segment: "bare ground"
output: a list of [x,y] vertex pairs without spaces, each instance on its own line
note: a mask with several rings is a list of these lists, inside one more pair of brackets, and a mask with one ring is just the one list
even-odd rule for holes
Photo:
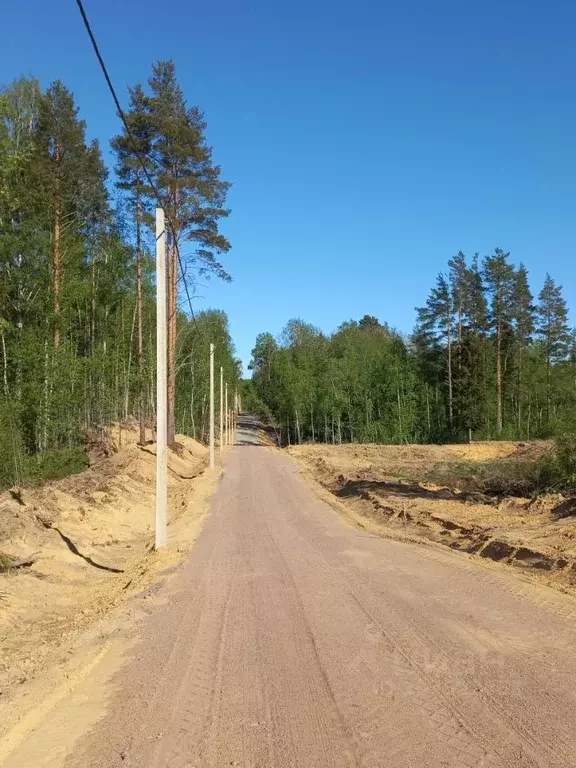
[[334,498],[372,530],[398,536],[431,541],[484,558],[512,566],[564,591],[576,592],[576,504],[560,494],[544,494],[528,497],[489,494],[484,489],[491,483],[478,480],[487,465],[492,473],[520,462],[536,461],[550,446],[545,443],[498,442],[451,446],[311,445],[291,447],[288,452],[310,476],[331,493]]
[[[177,452],[170,453],[169,466],[170,517],[168,523],[168,548],[160,553],[153,552],[155,445],[136,446],[136,431],[123,428],[120,442],[118,428],[107,446],[108,457],[100,457],[96,464],[82,474],[13,495],[0,495],[0,552],[18,560],[34,554],[32,566],[0,574],[0,765],[6,749],[26,738],[27,730],[57,689],[63,692],[103,648],[102,638],[121,624],[121,609],[170,568],[182,560],[200,531],[208,499],[216,484],[220,471],[207,471],[207,449],[195,441],[178,436]],[[105,626],[108,616],[117,616]]]
[[[227,765],[249,768],[336,768],[343,766],[414,768],[505,768],[557,768],[576,764],[574,689],[576,662],[574,656],[576,604],[572,598],[521,580],[511,571],[483,565],[447,549],[426,547],[379,537],[345,523],[304,485],[294,464],[278,451],[247,445],[233,449],[225,458],[225,473],[202,532],[185,565],[158,592],[154,602],[133,628],[124,665],[102,672],[100,662],[83,683],[6,760],[6,768],[27,768],[38,754],[53,756],[42,764],[69,768],[220,768]],[[61,738],[72,697],[75,707],[72,723],[99,720],[86,735],[65,740],[67,751],[55,752],[54,739]],[[95,699],[104,702],[96,716],[92,711]]]
[[239,443],[224,459],[224,475],[201,533],[186,562],[154,591],[147,590],[135,603],[131,622],[117,616],[115,640],[108,619],[105,645],[95,655],[93,646],[78,662],[68,688],[60,686],[41,710],[8,732],[0,762],[6,768],[223,768],[338,768],[344,766],[411,768],[555,768],[576,765],[575,679],[576,603],[571,597],[526,581],[511,569],[465,557],[446,548],[393,540],[347,524],[327,505],[313,496],[294,464],[281,452],[251,445],[240,424]]

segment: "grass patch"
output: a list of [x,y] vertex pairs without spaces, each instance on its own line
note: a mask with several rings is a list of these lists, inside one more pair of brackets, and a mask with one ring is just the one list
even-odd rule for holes
[[426,481],[461,490],[476,492],[495,497],[526,497],[549,491],[576,494],[576,435],[569,435],[557,440],[554,449],[535,460],[531,455],[489,460],[482,462],[456,462],[438,465],[426,473],[424,477]]
[[58,480],[68,476],[80,473],[85,470],[88,465],[88,458],[83,446],[78,445],[70,448],[54,449],[33,456],[22,453],[17,466],[18,471],[16,475],[16,468],[12,462],[4,466],[4,471],[0,473],[0,491],[16,486],[31,486],[38,485],[46,481]]

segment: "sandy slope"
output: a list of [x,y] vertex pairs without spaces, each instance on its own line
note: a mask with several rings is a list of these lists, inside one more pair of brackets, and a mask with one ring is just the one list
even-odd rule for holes
[[291,447],[288,452],[315,479],[353,513],[364,518],[373,529],[394,534],[425,538],[455,549],[510,565],[562,590],[576,591],[576,517],[569,513],[575,504],[558,494],[543,494],[537,498],[491,497],[481,493],[464,491],[457,487],[457,474],[450,487],[424,480],[431,473],[449,477],[461,460],[465,460],[469,472],[486,461],[513,460],[518,456],[537,456],[550,448],[545,444],[495,443],[456,446],[308,445]]
[[[72,682],[104,647],[100,640],[117,625],[123,605],[183,558],[198,534],[206,509],[206,502],[217,482],[219,470],[207,471],[207,448],[188,438],[179,435],[177,449],[169,457],[169,495],[168,548],[159,554],[153,551],[155,457],[153,444],[138,448],[135,431],[123,429],[121,446],[116,439],[113,452],[83,473],[39,488],[24,491],[19,501],[6,494],[0,498],[0,551],[19,557],[38,552],[38,559],[31,568],[0,575],[0,765],[5,752],[15,744],[11,728],[20,722],[16,741],[26,738],[26,730],[51,695]],[[101,624],[111,612],[117,618],[106,626]],[[25,719],[28,713],[35,713],[31,722]]]

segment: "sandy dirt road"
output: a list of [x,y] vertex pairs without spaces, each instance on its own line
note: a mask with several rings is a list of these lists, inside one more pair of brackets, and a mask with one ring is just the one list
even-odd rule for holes
[[132,659],[117,677],[108,714],[78,746],[67,764],[71,768],[224,768],[340,768],[352,766],[410,768],[497,766],[568,768],[576,765],[576,602],[539,588],[497,568],[483,567],[458,554],[376,537],[343,522],[332,508],[314,498],[287,457],[252,444],[254,432],[247,426],[225,461],[225,475],[213,501],[212,512],[189,559],[171,583],[163,604],[144,620]]

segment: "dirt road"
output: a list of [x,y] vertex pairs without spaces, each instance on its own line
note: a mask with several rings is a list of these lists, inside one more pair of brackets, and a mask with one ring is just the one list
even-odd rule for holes
[[108,716],[79,745],[67,764],[71,768],[220,768],[228,765],[249,768],[336,768],[352,766],[408,768],[494,766],[565,768],[576,765],[576,604],[570,599],[536,587],[494,567],[484,567],[458,554],[375,537],[343,522],[332,508],[315,499],[288,459],[266,448],[251,445],[253,430],[248,429],[225,459],[225,475],[213,502],[211,515],[187,563],[171,583],[163,605],[146,619],[132,660],[117,677]]

